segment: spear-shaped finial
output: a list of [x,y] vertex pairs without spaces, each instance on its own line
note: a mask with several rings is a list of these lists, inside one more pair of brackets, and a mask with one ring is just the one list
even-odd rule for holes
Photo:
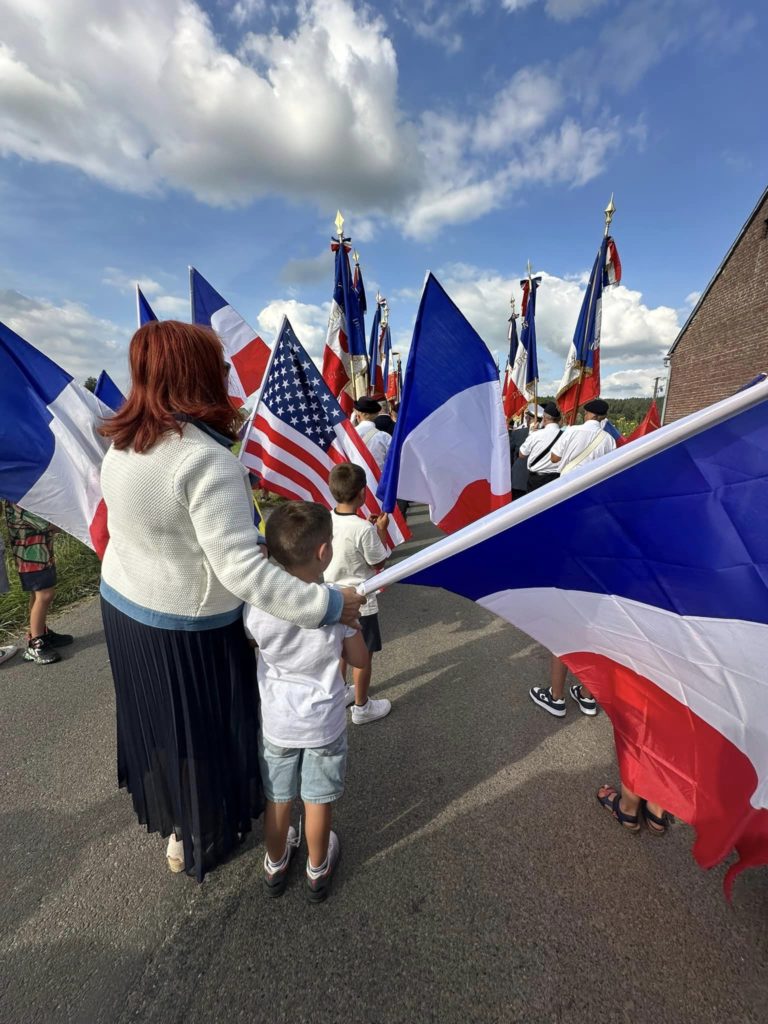
[[343,238],[343,230],[344,218],[342,215],[340,210],[337,210],[337,216],[336,214],[335,224],[339,238]]
[[515,320],[517,316],[515,298],[513,294],[510,300],[511,312],[511,318]]
[[355,249],[353,252],[353,257],[355,264],[359,266],[360,258],[359,252]]
[[605,234],[607,237],[609,230],[616,208],[614,202],[614,194],[612,193],[609,203],[605,209],[604,213],[605,215]]
[[532,280],[532,266],[530,260],[531,259],[528,259],[527,264],[526,271],[529,282],[530,281]]

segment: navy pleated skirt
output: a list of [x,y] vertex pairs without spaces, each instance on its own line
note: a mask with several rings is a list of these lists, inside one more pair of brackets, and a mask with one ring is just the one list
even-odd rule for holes
[[139,822],[165,837],[174,832],[183,839],[186,872],[201,881],[206,873],[230,853],[263,810],[264,802],[257,757],[258,711],[259,702],[254,651],[249,647],[241,620],[224,627],[196,632],[165,630],[137,622],[102,598],[101,607],[116,696],[117,758],[118,783],[130,792]]

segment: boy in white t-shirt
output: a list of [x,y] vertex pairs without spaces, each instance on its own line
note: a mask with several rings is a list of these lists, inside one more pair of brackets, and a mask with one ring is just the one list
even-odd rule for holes
[[[360,633],[339,623],[314,629],[303,628],[246,605],[244,624],[259,647],[257,674],[261,701],[261,728],[259,736],[259,761],[266,799],[264,828],[267,851],[264,863],[266,892],[273,897],[284,893],[291,856],[298,841],[290,820],[293,800],[300,795],[304,803],[308,857],[306,866],[307,898],[314,903],[325,899],[340,852],[338,837],[331,829],[333,804],[343,794],[347,755],[345,684],[339,668],[342,656],[353,665],[364,665],[368,656]],[[320,504],[296,501],[279,506],[267,521],[265,535],[270,555],[295,577],[308,582],[323,582],[323,574],[333,556],[331,514]]]
[[[354,587],[373,576],[385,563],[388,553],[385,541],[389,519],[385,512],[377,518],[374,525],[358,514],[366,498],[366,474],[360,466],[350,463],[343,463],[334,467],[329,476],[329,488],[337,504],[332,513],[333,529],[333,557],[324,575],[325,581],[342,586]],[[370,595],[361,609],[360,618],[363,639],[368,653],[367,664],[353,670],[355,698],[352,713],[352,724],[364,724],[385,717],[391,709],[391,701],[384,699],[372,700],[368,696],[371,679],[373,654],[382,649],[376,595]],[[346,665],[342,663],[342,675],[346,674]]]

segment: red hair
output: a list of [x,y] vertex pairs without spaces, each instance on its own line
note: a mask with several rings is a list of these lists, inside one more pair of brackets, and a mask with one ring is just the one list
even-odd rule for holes
[[177,415],[202,421],[234,442],[241,417],[231,404],[227,392],[227,369],[220,340],[210,328],[173,321],[150,321],[137,330],[130,343],[129,354],[132,388],[120,410],[102,426],[100,431],[118,449],[132,448],[139,453],[146,451],[166,432],[173,430],[181,434],[182,426]]

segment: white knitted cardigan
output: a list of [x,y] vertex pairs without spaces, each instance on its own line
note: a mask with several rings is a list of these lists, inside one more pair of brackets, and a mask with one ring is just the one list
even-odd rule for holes
[[110,539],[102,562],[102,597],[131,617],[158,628],[192,630],[210,629],[237,620],[244,601],[274,615],[310,629],[339,619],[341,611],[341,595],[321,585],[302,582],[265,558],[253,517],[253,505],[247,471],[228,450],[193,424],[185,423],[180,437],[171,431],[144,453],[110,447],[102,463],[101,483],[107,508]]

